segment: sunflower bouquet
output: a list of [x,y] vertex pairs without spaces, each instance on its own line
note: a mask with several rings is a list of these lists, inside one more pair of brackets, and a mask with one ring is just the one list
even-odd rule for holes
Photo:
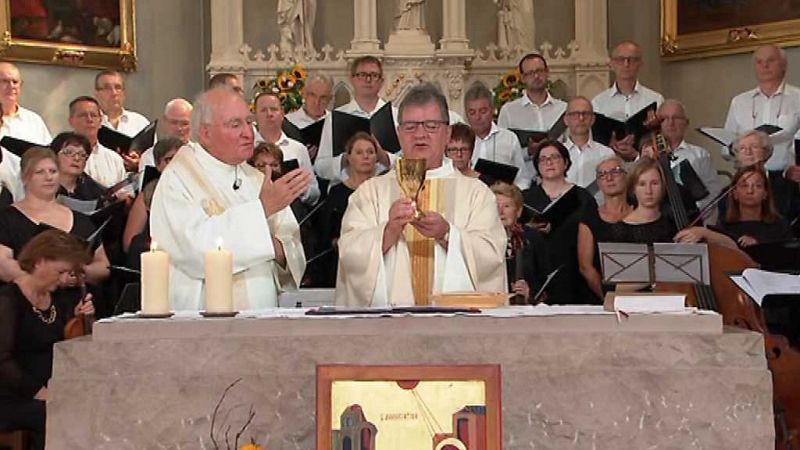
[[308,77],[305,68],[298,64],[288,69],[282,69],[277,71],[275,77],[269,78],[263,78],[257,81],[253,88],[255,96],[265,93],[277,94],[286,113],[299,109],[303,103],[302,90]]
[[503,105],[522,96],[526,87],[523,81],[520,73],[516,68],[508,71],[502,75],[498,83],[493,89],[493,99],[496,114],[501,109]]

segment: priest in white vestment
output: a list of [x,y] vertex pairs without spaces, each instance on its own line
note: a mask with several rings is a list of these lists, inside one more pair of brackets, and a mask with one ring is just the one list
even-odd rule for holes
[[233,254],[234,306],[236,310],[260,309],[276,306],[279,291],[298,287],[305,268],[305,262],[298,225],[288,205],[307,189],[312,174],[302,169],[293,170],[274,182],[246,163],[253,151],[252,119],[247,105],[240,95],[228,88],[215,88],[201,95],[194,106],[192,117],[193,142],[181,148],[162,175],[152,201],[150,223],[153,240],[171,256],[170,297],[174,310],[204,310],[204,253],[218,246],[218,242]]
[[505,263],[506,235],[500,221],[494,197],[490,190],[478,180],[461,175],[443,155],[450,136],[447,101],[433,85],[423,84],[412,89],[404,99],[399,110],[398,135],[405,158],[424,159],[428,162],[425,185],[418,198],[418,206],[424,212],[419,219],[415,219],[415,205],[401,194],[395,171],[367,180],[351,196],[342,222],[335,304],[344,306],[373,307],[420,305],[428,304],[431,293],[479,291],[484,292],[505,292],[507,288]]

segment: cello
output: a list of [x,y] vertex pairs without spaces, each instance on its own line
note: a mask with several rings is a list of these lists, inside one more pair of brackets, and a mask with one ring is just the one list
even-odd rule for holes
[[[763,312],[759,306],[735,285],[727,274],[740,273],[745,269],[759,267],[742,249],[726,247],[715,243],[706,243],[709,256],[710,285],[695,285],[687,297],[687,304],[715,311],[722,315],[724,325],[733,326],[760,333],[764,336],[766,358],[773,382],[773,403],[776,431],[776,449],[800,449],[800,391],[796,384],[800,376],[800,351],[791,345],[785,336],[770,333]],[[652,144],[661,171],[676,227],[681,230],[695,223],[689,221],[678,186],[671,169],[671,152],[664,136],[654,130]],[[685,288],[673,283],[658,283],[655,290],[686,292]],[[661,124],[656,117],[648,121],[648,127],[653,129],[652,123]],[[714,201],[720,201],[724,195]]]
[[[94,320],[94,315],[86,314],[79,314],[67,321],[64,327],[64,335],[65,339],[71,339],[87,335],[92,333],[92,327]],[[84,281],[80,286],[80,294],[81,296],[79,302],[85,301],[88,291]]]

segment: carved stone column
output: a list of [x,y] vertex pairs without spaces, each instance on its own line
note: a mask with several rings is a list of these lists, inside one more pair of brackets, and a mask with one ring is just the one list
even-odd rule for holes
[[607,0],[575,0],[575,39],[578,49],[575,55],[576,65],[576,93],[590,98],[608,87],[610,79],[608,65],[608,31]]
[[469,41],[466,34],[466,9],[465,0],[443,0],[443,35],[440,41],[440,52],[447,53],[471,53],[469,46]]
[[245,65],[244,58],[240,51],[243,45],[243,13],[242,0],[211,0],[210,4],[211,10],[211,39],[212,49],[208,69],[211,75],[221,72],[230,72],[242,77]]
[[354,34],[350,49],[347,53],[356,54],[380,54],[380,42],[377,36],[377,27],[376,0],[354,0]]

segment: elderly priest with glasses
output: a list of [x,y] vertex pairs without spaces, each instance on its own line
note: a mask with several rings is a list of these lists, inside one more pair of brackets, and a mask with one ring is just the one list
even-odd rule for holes
[[450,136],[447,101],[435,86],[426,83],[415,87],[406,96],[399,107],[398,134],[404,159],[424,160],[426,168],[424,186],[414,203],[403,195],[398,182],[396,170],[367,181],[351,196],[343,219],[339,248],[339,266],[336,290],[336,304],[341,306],[372,307],[427,305],[431,294],[447,292],[506,292],[506,272],[504,258],[506,236],[498,215],[495,199],[491,191],[479,180],[461,175],[443,155]]
[[152,201],[151,214],[151,233],[156,243],[170,254],[172,267],[170,281],[172,305],[175,310],[199,310],[203,308],[204,294],[204,253],[221,245],[233,254],[233,305],[236,310],[257,309],[277,306],[278,291],[288,287],[297,287],[305,269],[305,263],[298,225],[288,205],[305,191],[311,180],[311,173],[302,169],[294,169],[273,182],[269,168],[265,176],[245,162],[252,156],[254,135],[250,110],[242,97],[230,88],[219,87],[201,94],[194,106],[191,120],[193,141],[181,148],[161,176]]

